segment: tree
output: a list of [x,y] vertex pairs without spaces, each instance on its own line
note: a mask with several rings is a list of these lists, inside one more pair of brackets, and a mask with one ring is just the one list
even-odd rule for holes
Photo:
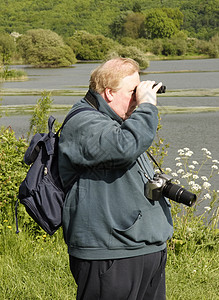
[[141,4],[139,2],[135,2],[132,9],[134,13],[135,12],[141,12],[142,8],[141,9]]
[[66,40],[67,44],[69,45],[76,55],[77,59],[84,60],[103,60],[109,50],[110,49],[115,45],[114,41],[101,35],[97,35],[91,34],[85,31],[76,31],[74,35]]
[[145,18],[143,14],[141,13],[130,12],[132,13],[128,14],[125,20],[124,27],[124,35],[135,39],[139,38],[141,35],[142,28]]
[[167,16],[167,14],[163,11],[159,9],[155,9],[157,10],[153,10],[148,13],[147,13],[144,25],[144,37],[152,39],[157,38],[161,38],[170,37],[177,33],[178,30],[173,20]]
[[219,16],[219,0],[196,0],[192,1],[186,0],[188,1],[183,1],[181,6],[181,10],[184,16],[184,22],[183,29],[188,30],[191,36],[199,38],[209,39],[213,36],[218,33],[219,20],[218,16]]
[[172,19],[174,23],[177,28],[178,29],[180,30],[182,28],[183,24],[183,19],[184,17],[182,12],[177,8],[162,8],[163,12],[165,12],[168,18]]
[[18,40],[19,49],[22,56],[26,63],[36,66],[43,67],[61,67],[68,66],[76,62],[76,58],[74,53],[71,48],[64,43],[63,39],[59,35],[54,32],[50,30],[38,29],[32,29],[34,30],[29,30],[26,34],[22,35]]
[[3,65],[9,65],[11,57],[15,51],[15,43],[12,37],[8,34],[0,34],[0,53],[2,60]]
[[124,36],[124,25],[126,21],[127,13],[122,11],[120,14],[121,15],[116,16],[116,17],[113,21],[109,26],[112,37],[118,39]]

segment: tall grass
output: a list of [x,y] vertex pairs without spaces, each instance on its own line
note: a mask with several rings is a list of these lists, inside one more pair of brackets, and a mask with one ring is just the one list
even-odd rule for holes
[[[72,300],[76,299],[76,286],[69,269],[67,249],[62,237],[62,233],[61,229],[52,237],[47,236],[42,232],[37,236],[31,236],[27,231],[23,230],[17,235],[15,232],[15,225],[6,221],[1,225],[0,244],[0,300],[7,300],[17,299],[28,300]],[[211,300],[218,300],[219,269],[218,250],[218,233],[216,229],[206,228],[196,217],[187,227],[184,240],[179,239],[179,231],[168,244],[168,259],[166,271],[167,289],[167,300],[202,300],[206,299]],[[183,222],[185,221],[183,217],[174,221]]]
[[75,299],[76,287],[69,269],[67,250],[63,241],[61,232],[55,234],[53,238],[47,237],[43,234],[40,236],[34,237],[29,235],[28,232],[22,231],[18,235],[15,233],[14,226],[8,225],[8,221],[4,223],[0,236],[0,300],[6,299],[33,300],[38,299],[45,300],[49,299],[53,300],[58,299],[66,300],[71,299]]
[[27,80],[27,74],[22,70],[15,70],[13,69],[9,70],[8,67],[5,67],[2,71],[0,68],[0,81],[6,81],[4,80],[11,81],[9,80],[14,81],[23,80]]

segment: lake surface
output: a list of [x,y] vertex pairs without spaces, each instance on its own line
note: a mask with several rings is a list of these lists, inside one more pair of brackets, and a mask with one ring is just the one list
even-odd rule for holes
[[[201,160],[203,152],[201,148],[207,148],[212,154],[213,159],[219,160],[219,112],[207,112],[205,113],[162,114],[161,119],[162,129],[160,132],[161,137],[165,139],[165,143],[169,143],[168,156],[165,158],[164,165],[174,169],[176,163],[175,159],[178,155],[177,150],[186,147],[190,148],[194,153],[193,160]],[[171,91],[189,89],[219,89],[219,59],[206,59],[204,60],[183,60],[161,61],[151,61],[149,68],[144,71],[148,73],[141,75],[141,80],[154,80],[157,82],[161,81]],[[85,93],[88,87],[90,74],[93,69],[98,66],[98,63],[79,63],[69,68],[49,69],[42,69],[32,68],[28,66],[16,66],[16,68],[23,68],[28,75],[29,80],[24,82],[8,82],[0,83],[0,89],[12,90],[77,90]],[[168,97],[163,96],[158,98],[158,102],[159,106],[170,106],[187,107],[206,106],[219,107],[219,97]],[[21,116],[17,115],[12,117],[2,117],[0,120],[0,125],[11,126],[17,135],[25,135],[28,129],[30,116],[25,115]],[[25,96],[16,95],[12,96],[3,96],[2,105],[18,105],[35,104],[40,97],[31,95]],[[81,98],[81,96],[54,96],[54,104],[73,104]],[[55,113],[54,116],[61,122],[64,117],[63,113]],[[219,179],[213,180],[216,185],[216,189],[219,189]]]

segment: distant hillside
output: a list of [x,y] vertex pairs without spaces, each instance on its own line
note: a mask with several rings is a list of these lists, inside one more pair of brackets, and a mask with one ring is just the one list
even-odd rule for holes
[[184,21],[181,29],[185,29],[193,36],[200,38],[209,38],[218,32],[219,22],[219,0],[192,0],[188,1],[172,0],[171,1],[165,0],[158,1],[148,0],[82,0],[8,0],[1,0],[0,7],[0,32],[14,32],[25,33],[27,30],[35,28],[49,29],[65,37],[71,37],[76,30],[84,30],[94,34],[102,34],[107,37],[113,37],[109,27],[115,19],[121,17],[125,12],[129,11],[140,12],[145,14],[149,9],[166,7],[167,8],[179,8],[184,16]]

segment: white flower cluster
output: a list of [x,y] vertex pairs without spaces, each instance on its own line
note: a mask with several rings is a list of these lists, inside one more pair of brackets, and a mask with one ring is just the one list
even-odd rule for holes
[[191,157],[193,155],[193,151],[192,151],[188,148],[182,148],[184,149],[179,149],[178,152],[180,156]]
[[[178,149],[178,154],[179,156],[175,158],[176,164],[176,170],[172,171],[170,168],[166,168],[166,172],[171,173],[174,179],[174,183],[181,185],[187,189],[195,193],[204,200],[209,200],[212,198],[210,189],[212,185],[209,181],[212,177],[219,174],[217,171],[219,168],[219,160],[213,160],[211,152],[205,148],[200,149],[203,151],[204,157],[203,161],[200,163],[195,160],[190,159],[194,153],[188,148]],[[208,160],[212,159],[212,163],[210,168],[211,170],[209,176],[201,175],[201,170],[203,173],[203,166]],[[219,189],[215,192],[219,195]],[[182,185],[180,181],[182,181]]]

